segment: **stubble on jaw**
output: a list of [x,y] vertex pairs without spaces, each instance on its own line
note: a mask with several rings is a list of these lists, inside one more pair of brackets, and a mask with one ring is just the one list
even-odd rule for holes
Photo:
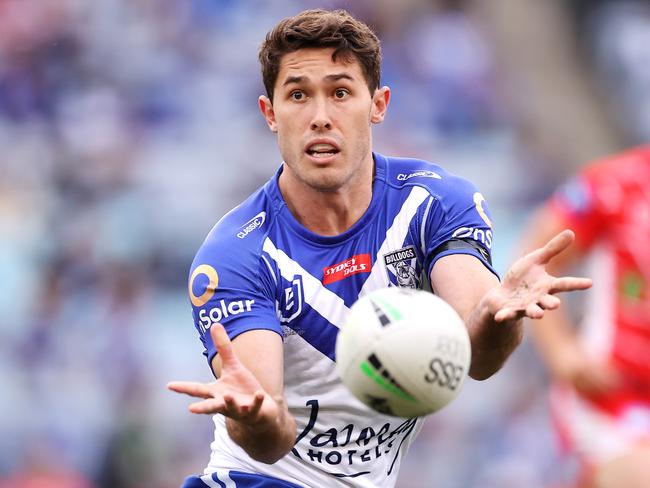
[[[344,190],[349,187],[354,187],[357,179],[362,178],[365,170],[365,159],[369,157],[372,159],[371,147],[371,143],[369,140],[367,144],[363,144],[362,150],[356,151],[359,154],[363,154],[362,161],[356,161],[351,172],[344,168],[350,165],[349,161],[345,162],[343,168],[329,169],[331,168],[312,168],[306,171],[298,171],[300,163],[296,165],[290,165],[285,162],[293,174],[294,178],[302,184],[319,193],[326,194],[332,194]],[[374,160],[370,162],[371,168],[370,182],[373,180],[374,172]]]
[[334,193],[343,189],[350,180],[353,179],[357,172],[353,172],[347,179],[343,180],[335,175],[325,175],[325,177],[319,177],[319,175],[314,175],[308,179],[298,177],[301,181],[312,189],[319,193],[328,194]]
[[327,168],[322,169],[318,168],[311,170],[308,175],[302,174],[300,172],[292,171],[296,179],[316,192],[323,194],[332,194],[344,190],[348,187],[353,187],[356,179],[360,178],[364,169],[363,164],[360,164],[350,172],[344,172],[336,170],[332,171]]

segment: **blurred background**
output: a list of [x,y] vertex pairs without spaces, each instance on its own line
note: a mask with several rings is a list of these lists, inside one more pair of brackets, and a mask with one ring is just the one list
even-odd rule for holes
[[[307,1],[283,0],[0,0],[0,487],[79,488],[172,488],[207,465],[213,426],[210,418],[189,415],[186,400],[164,390],[170,379],[210,380],[186,294],[186,280],[192,256],[215,221],[273,174],[280,161],[274,138],[256,109],[262,89],[256,52],[264,34],[280,19],[311,7],[345,7],[372,25],[384,42],[383,82],[394,89],[387,121],[375,130],[375,148],[382,153],[430,159],[478,184],[489,203],[496,223],[495,264],[502,274],[516,253],[514,245],[531,210],[578,167],[590,159],[650,139],[650,5],[648,1],[528,0],[469,1],[391,0]],[[470,382],[454,405],[428,419],[401,472],[399,488],[561,487],[576,467],[558,451],[546,410],[546,376],[527,341],[498,375],[483,383]]]

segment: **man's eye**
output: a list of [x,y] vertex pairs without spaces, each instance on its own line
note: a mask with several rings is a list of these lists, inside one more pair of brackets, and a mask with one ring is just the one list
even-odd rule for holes
[[299,91],[295,91],[290,94],[290,97],[295,100],[300,100],[304,98],[304,96],[303,92]]
[[347,90],[343,89],[337,89],[335,92],[335,97],[339,99],[345,98],[349,93]]

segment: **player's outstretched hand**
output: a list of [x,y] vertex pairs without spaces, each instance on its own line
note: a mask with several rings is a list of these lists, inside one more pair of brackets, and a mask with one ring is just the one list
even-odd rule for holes
[[555,277],[547,273],[546,267],[551,260],[562,252],[573,243],[575,237],[573,232],[569,230],[564,230],[548,241],[546,245],[527,254],[515,262],[507,272],[501,285],[490,291],[488,298],[488,308],[493,315],[496,322],[519,319],[525,317],[536,319],[542,318],[545,310],[552,310],[560,307],[561,301],[555,293],[587,289],[593,284],[589,278],[569,277]]
[[217,323],[211,326],[210,334],[221,359],[221,375],[216,381],[208,383],[185,381],[176,381],[168,383],[167,387],[172,391],[203,399],[189,405],[190,412],[200,414],[212,414],[219,413],[249,426],[264,428],[264,424],[275,422],[279,414],[279,406],[274,398],[266,392],[253,374],[240,362],[232,348],[231,342],[225,330],[221,324]]

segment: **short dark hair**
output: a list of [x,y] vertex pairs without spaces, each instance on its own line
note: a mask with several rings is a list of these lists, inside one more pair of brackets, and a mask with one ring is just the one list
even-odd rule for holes
[[332,61],[340,55],[347,57],[354,56],[360,64],[371,94],[379,87],[381,58],[380,41],[368,25],[356,19],[343,9],[331,11],[320,9],[313,9],[301,12],[295,16],[283,19],[268,33],[259,51],[263,82],[268,96],[273,101],[273,92],[279,71],[281,59],[284,55],[305,48],[333,48]]

